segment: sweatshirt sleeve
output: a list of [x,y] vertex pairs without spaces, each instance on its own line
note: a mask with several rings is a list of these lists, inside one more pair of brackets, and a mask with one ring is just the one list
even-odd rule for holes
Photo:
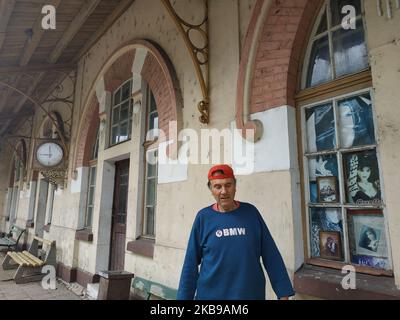
[[292,296],[295,294],[286,269],[284,262],[280,253],[273,239],[267,226],[260,213],[258,212],[259,217],[262,228],[262,232],[261,249],[262,259],[273,289],[278,298]]
[[194,222],[189,239],[188,244],[180,279],[177,295],[177,300],[193,300],[196,291],[197,285],[198,275],[198,266],[201,262],[202,254],[201,256],[200,233],[200,229],[199,216],[197,216]]

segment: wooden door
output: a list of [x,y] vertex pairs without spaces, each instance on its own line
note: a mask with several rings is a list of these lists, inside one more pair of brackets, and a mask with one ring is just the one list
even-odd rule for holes
[[124,268],[125,247],[126,235],[126,224],[127,208],[128,192],[129,170],[129,160],[125,160],[116,163],[115,181],[112,214],[112,224],[110,252],[110,259],[109,270],[123,270]]

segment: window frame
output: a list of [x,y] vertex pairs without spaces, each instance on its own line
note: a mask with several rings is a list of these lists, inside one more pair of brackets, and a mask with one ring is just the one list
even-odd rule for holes
[[[91,229],[93,226],[93,220],[94,208],[97,177],[98,152],[99,150],[99,140],[100,128],[98,124],[97,128],[95,140],[91,150],[91,160],[89,161],[88,176],[88,183],[87,196],[85,210],[84,225],[84,229]],[[88,223],[89,211],[89,207],[93,208],[92,209],[90,223]],[[90,203],[91,191],[92,193],[92,199],[93,203]],[[92,179],[94,173],[94,184],[91,184]]]
[[[109,140],[108,138],[109,147],[113,147],[120,144],[131,140],[132,136],[133,118],[133,107],[132,88],[132,84],[133,78],[130,78],[124,82],[113,92],[112,97],[110,112],[109,133]],[[118,133],[117,137],[120,137],[120,131],[121,125],[127,123],[128,125],[128,135],[127,139],[113,143],[113,128],[118,127]],[[130,83],[130,87],[129,96],[126,100],[120,101],[115,105],[115,97],[117,93],[121,94],[123,87],[128,83]],[[121,121],[121,107],[125,102],[129,102],[128,109],[128,118]],[[114,109],[119,108],[118,115],[118,122],[113,123],[114,117]]]
[[[382,170],[380,158],[380,147],[378,141],[377,122],[372,85],[364,85],[364,88],[356,90],[352,87],[347,88],[346,93],[333,91],[328,95],[318,100],[318,93],[310,99],[305,99],[297,102],[297,107],[299,155],[301,176],[303,226],[306,233],[304,240],[304,244],[306,263],[326,267],[330,267],[340,269],[345,265],[353,265],[357,271],[370,274],[391,276],[393,273],[393,266],[391,254],[391,245],[389,237],[388,226],[384,201],[379,205],[360,205],[347,203],[345,196],[345,181],[342,155],[359,151],[375,150],[379,169],[379,178],[381,182],[381,189],[382,201],[384,198],[384,186],[382,176]],[[363,146],[359,146],[347,148],[338,148],[327,151],[307,152],[307,136],[305,116],[306,109],[314,107],[332,101],[334,110],[335,128],[335,133],[336,139],[340,139],[338,129],[339,123],[337,118],[338,106],[336,102],[344,98],[368,92],[371,94],[373,120],[375,137],[375,144]],[[362,210],[369,209],[379,209],[382,213],[384,220],[386,242],[387,244],[387,256],[389,269],[377,269],[365,266],[357,265],[350,262],[349,239],[347,218],[348,214],[347,210],[356,209]],[[311,231],[310,210],[313,207],[337,208],[341,213],[343,228],[343,241],[344,261],[332,261],[316,257],[312,257],[310,231]],[[337,156],[338,170],[338,184],[340,191],[340,199],[339,203],[318,204],[311,203],[310,199],[308,159],[322,154],[332,154]]]
[[[319,13],[316,18],[311,33],[311,35],[308,39],[308,43],[304,58],[304,63],[301,72],[300,90],[306,90],[312,88],[316,88],[320,86],[349,76],[350,75],[354,75],[364,71],[368,71],[370,67],[370,62],[369,55],[367,55],[368,65],[365,69],[359,70],[353,73],[335,77],[336,73],[336,67],[334,61],[333,38],[332,33],[340,29],[341,25],[331,26],[332,22],[330,0],[324,0],[324,3],[321,5]],[[331,79],[312,86],[307,86],[307,80],[312,50],[315,41],[322,38],[328,34],[329,51],[331,68]],[[367,53],[370,51],[366,39],[367,31],[365,19],[365,10],[364,1],[360,0],[361,9],[361,13],[356,16],[356,24],[360,19],[363,25],[364,37],[364,42],[366,47]],[[317,33],[322,18],[324,14],[327,16],[327,30],[318,34]]]
[[[157,197],[158,175],[158,160],[155,166],[155,175],[154,177],[155,181],[154,210],[154,235],[150,235],[146,234],[147,223],[146,214],[147,204],[147,200],[148,172],[147,154],[154,151],[157,155],[155,156],[158,157],[158,148],[159,144],[158,139],[158,135],[154,136],[151,136],[152,140],[147,140],[147,134],[149,130],[150,124],[150,116],[155,113],[159,114],[158,113],[157,104],[155,104],[157,110],[150,112],[151,108],[152,95],[155,103],[156,103],[154,95],[151,90],[147,83],[145,90],[145,115],[144,136],[143,149],[144,147],[143,158],[143,165],[144,169],[143,182],[143,196],[142,200],[141,221],[140,237],[146,239],[155,240],[156,236],[156,220]],[[158,127],[153,129],[158,129]]]
[[[393,276],[393,266],[390,237],[385,202],[385,188],[382,177],[381,155],[379,141],[375,102],[372,83],[372,78],[369,58],[367,68],[335,78],[333,72],[331,80],[306,88],[307,77],[313,45],[316,38],[316,33],[321,22],[321,18],[324,13],[331,19],[330,12],[327,13],[329,0],[325,0],[316,19],[310,36],[308,40],[308,46],[303,59],[302,73],[299,79],[299,90],[295,96],[297,133],[297,145],[300,173],[301,199],[302,224],[303,228],[303,244],[305,263],[321,267],[326,267],[340,270],[346,265],[352,265],[357,272],[380,276]],[[341,155],[367,149],[375,151],[378,163],[382,202],[381,206],[363,206],[346,203],[346,189],[343,171],[343,162],[341,157],[337,158],[338,166],[338,185],[340,189],[340,202],[322,205],[319,207],[326,207],[339,208],[342,215],[344,261],[328,260],[312,256],[311,245],[310,203],[309,176],[307,149],[307,135],[305,117],[305,110],[310,107],[320,105],[328,101],[338,101],[342,98],[354,96],[364,92],[370,92],[372,104],[372,115],[374,127],[375,139],[374,145],[351,148],[346,148],[344,153],[339,149],[332,150],[331,154]],[[388,269],[380,269],[351,263],[348,228],[347,211],[355,208],[363,210],[368,209],[375,209],[379,207],[384,220],[385,235],[387,244],[387,251]],[[357,15],[357,22],[361,18],[364,29],[364,42],[368,53],[367,30],[365,26],[365,12],[363,0],[361,2],[361,15]],[[335,110],[335,138],[340,140],[340,134],[338,130],[339,123],[336,117],[337,111]],[[327,20],[327,30],[319,35],[331,33]],[[335,102],[332,107],[338,108]],[[336,66],[332,63],[332,69]],[[330,52],[332,61],[332,52]]]

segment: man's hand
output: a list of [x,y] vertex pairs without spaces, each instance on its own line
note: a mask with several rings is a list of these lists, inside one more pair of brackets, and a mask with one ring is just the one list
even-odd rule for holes
[[278,300],[289,300],[289,297],[285,296],[287,297],[282,297]]

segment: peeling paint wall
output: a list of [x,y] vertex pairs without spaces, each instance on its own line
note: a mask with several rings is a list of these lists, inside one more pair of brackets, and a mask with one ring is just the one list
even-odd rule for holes
[[400,155],[400,112],[399,97],[400,75],[400,10],[393,10],[393,16],[391,20],[385,16],[379,17],[376,12],[376,8],[372,2],[366,2],[366,11],[367,33],[374,92],[375,111],[377,123],[378,141],[378,148],[381,172],[382,173],[383,195],[386,206],[384,213],[386,217],[388,225],[393,267],[396,283],[400,289],[400,252],[397,247],[400,242],[400,201],[398,192],[400,177],[399,165]]

